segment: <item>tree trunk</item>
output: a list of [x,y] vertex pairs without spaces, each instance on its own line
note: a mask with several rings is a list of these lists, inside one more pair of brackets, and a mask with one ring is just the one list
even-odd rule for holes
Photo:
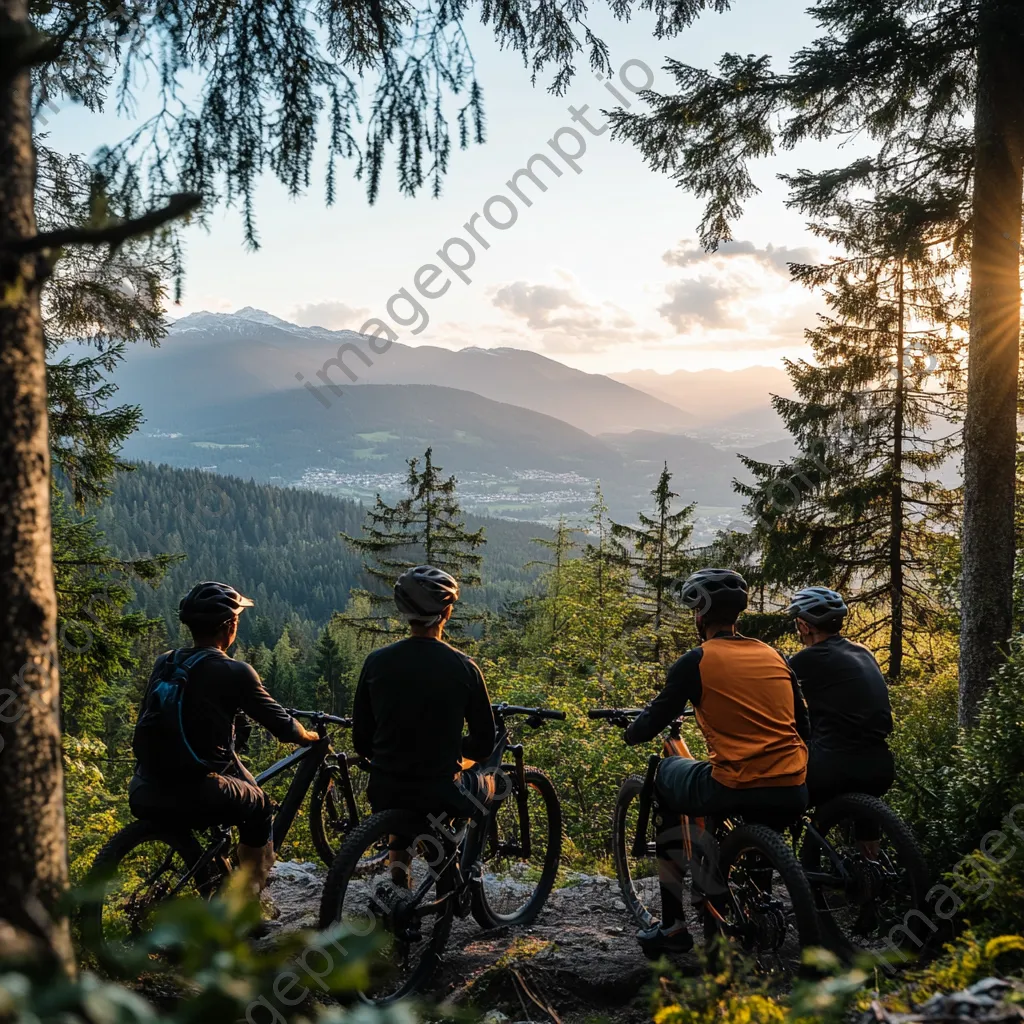
[[55,597],[50,528],[50,484],[44,351],[39,295],[47,264],[34,256],[17,257],[5,252],[4,240],[32,237],[36,231],[33,205],[35,170],[32,136],[30,75],[26,70],[9,76],[12,42],[27,33],[27,0],[0,0],[0,46],[4,46],[4,73],[0,78],[0,677],[0,809],[3,837],[0,841],[0,918],[44,938],[69,969],[73,964],[67,922],[48,927],[44,912],[51,915],[68,882],[61,757]]
[[978,705],[1002,656],[1001,648],[1012,630],[1015,459],[1020,320],[1020,253],[1022,202],[1022,142],[1024,138],[1024,7],[1016,0],[981,0],[978,25],[973,238],[967,404],[964,433],[964,515],[962,545],[961,632],[959,695],[959,721],[966,726],[977,722]]
[[893,439],[890,537],[889,542],[890,602],[890,634],[888,674],[891,680],[897,680],[901,674],[903,651],[904,584],[902,553],[904,509],[903,504],[903,449],[905,381],[905,303],[904,290],[905,272],[902,259],[898,267],[897,297],[898,308],[897,352],[893,417]]

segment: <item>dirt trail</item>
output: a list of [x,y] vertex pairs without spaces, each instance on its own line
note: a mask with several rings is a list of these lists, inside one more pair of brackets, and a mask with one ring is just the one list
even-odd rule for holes
[[[614,879],[570,872],[568,885],[553,891],[537,921],[528,928],[481,930],[473,919],[456,920],[443,963],[427,994],[436,1000],[492,1012],[491,1022],[560,1021],[564,1024],[582,1024],[598,1015],[621,1024],[651,1020],[645,992],[652,978],[651,967],[640,952],[635,937],[635,926],[627,913]],[[279,913],[274,929],[315,928],[324,870],[312,863],[281,862],[272,872],[269,893]],[[693,956],[680,958],[679,968],[698,970],[697,959]]]

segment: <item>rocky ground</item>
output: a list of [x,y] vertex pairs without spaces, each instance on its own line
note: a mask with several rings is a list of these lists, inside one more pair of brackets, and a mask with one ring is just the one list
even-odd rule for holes
[[[646,992],[652,979],[652,968],[638,949],[634,925],[620,897],[615,879],[569,872],[564,884],[553,891],[537,921],[531,927],[482,931],[471,917],[455,922],[444,961],[427,994],[439,1001],[489,1011],[492,1022],[553,1021],[563,1024],[581,1024],[598,1016],[623,1024],[650,1020]],[[275,929],[315,927],[324,871],[314,864],[282,862],[273,871],[268,892],[279,913]],[[699,969],[696,957],[682,957],[678,965],[682,971]]]

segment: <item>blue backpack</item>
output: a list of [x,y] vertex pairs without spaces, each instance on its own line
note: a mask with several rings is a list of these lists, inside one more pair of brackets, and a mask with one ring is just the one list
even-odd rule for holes
[[191,669],[215,653],[210,649],[202,649],[187,656],[181,649],[171,652],[161,669],[160,675],[151,678],[139,712],[132,743],[140,775],[149,778],[169,778],[202,774],[222,768],[199,757],[190,745],[184,730],[182,711],[183,701]]

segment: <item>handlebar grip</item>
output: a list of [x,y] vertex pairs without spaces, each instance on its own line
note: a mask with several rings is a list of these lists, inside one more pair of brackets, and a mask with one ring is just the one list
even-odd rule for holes
[[604,720],[612,718],[621,713],[621,712],[615,709],[592,709],[587,712],[587,718],[594,720]]
[[538,717],[549,720],[566,721],[566,712],[558,710],[542,709],[538,709]]

